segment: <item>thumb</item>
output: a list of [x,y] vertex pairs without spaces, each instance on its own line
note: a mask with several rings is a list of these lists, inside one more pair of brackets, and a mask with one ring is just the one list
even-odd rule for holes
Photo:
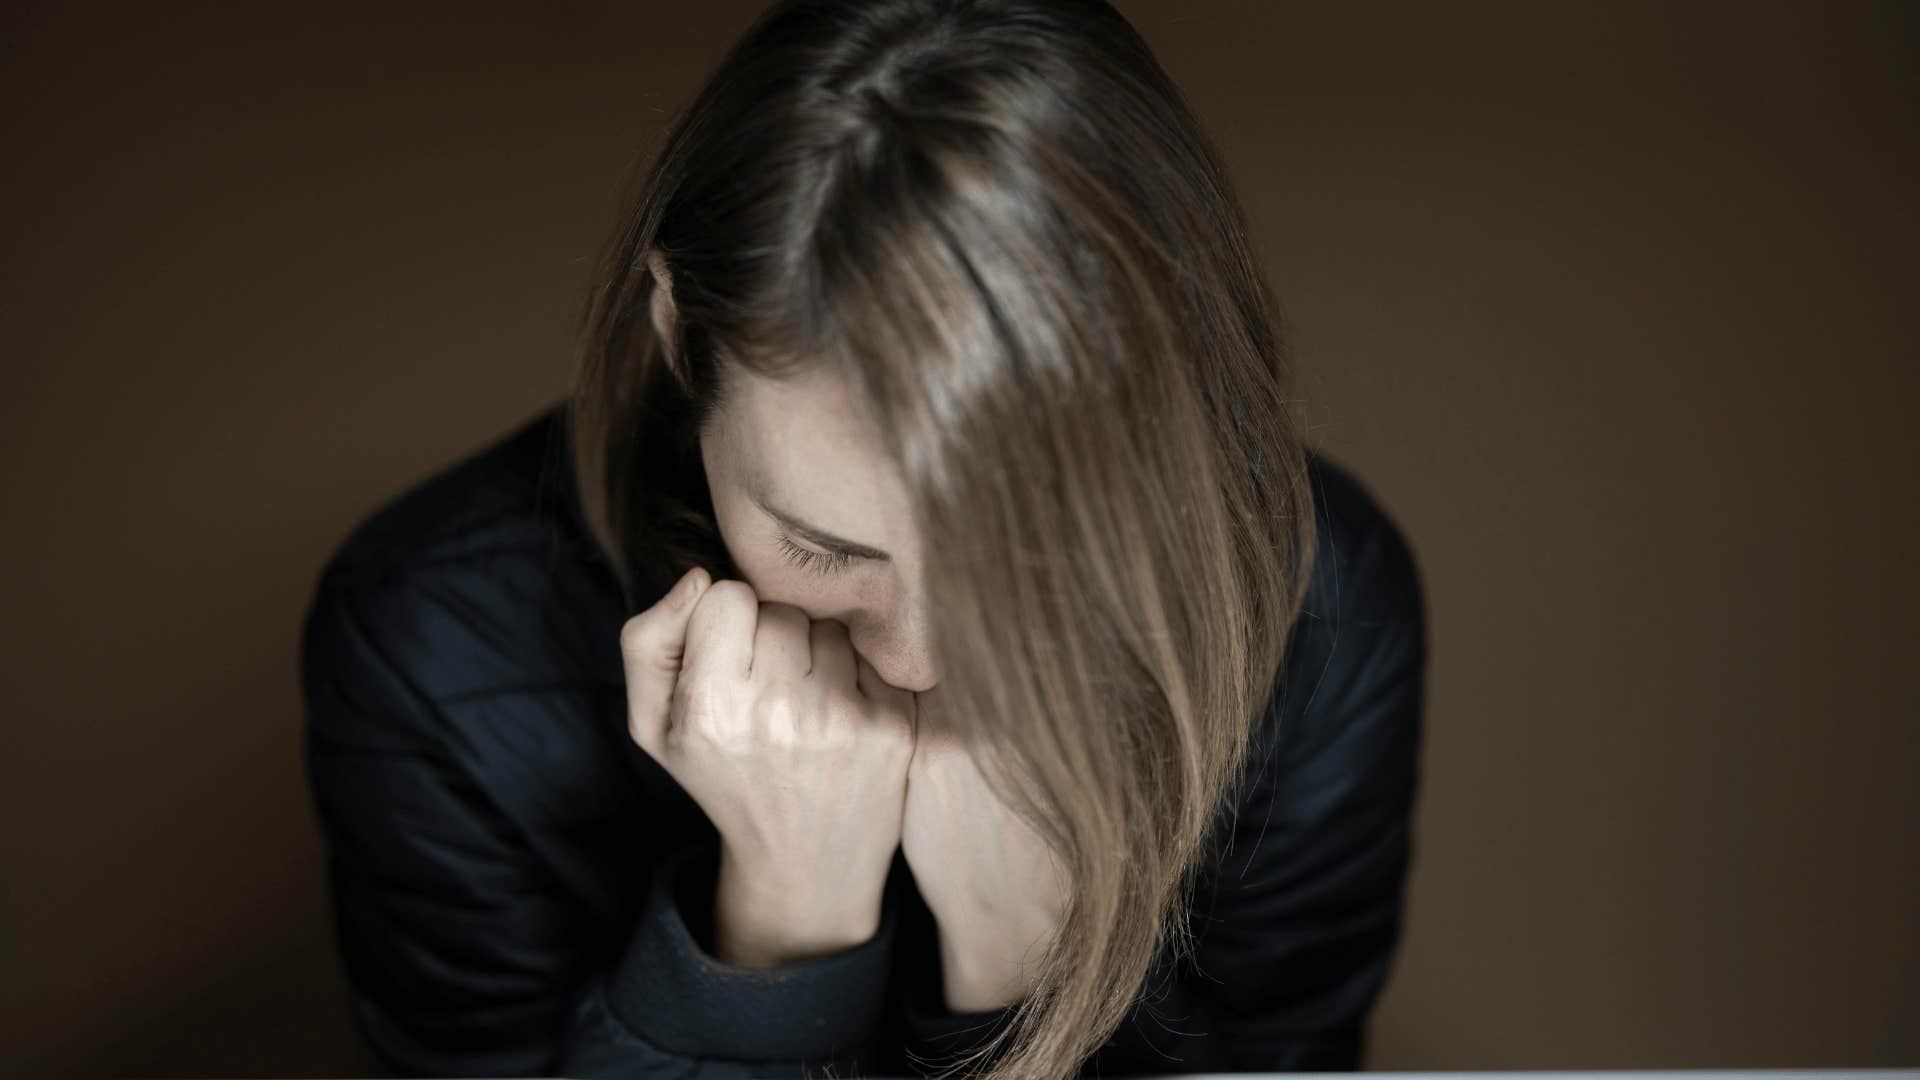
[[681,670],[687,629],[691,615],[712,580],[706,570],[697,566],[689,570],[655,604],[624,622],[620,635],[629,708],[629,732],[634,741],[655,758],[661,760],[673,689]]

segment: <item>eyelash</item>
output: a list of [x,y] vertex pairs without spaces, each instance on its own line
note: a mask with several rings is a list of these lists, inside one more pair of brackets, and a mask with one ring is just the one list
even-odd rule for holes
[[783,533],[778,535],[777,539],[786,558],[802,568],[818,574],[832,574],[842,570],[853,561],[853,556],[843,552],[824,554],[799,546]]

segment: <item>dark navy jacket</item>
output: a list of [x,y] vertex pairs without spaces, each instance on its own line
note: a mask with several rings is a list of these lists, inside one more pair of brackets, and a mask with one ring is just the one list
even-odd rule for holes
[[[855,949],[779,969],[722,965],[707,951],[717,833],[690,797],[628,736],[619,629],[632,613],[580,522],[559,404],[389,502],[361,522],[321,572],[301,639],[309,775],[326,838],[336,925],[359,1026],[389,1071],[404,1075],[548,1075],[709,1080],[822,1075],[911,1076],[984,1038],[1012,1013],[947,1014],[941,1005],[936,927],[897,852],[879,934]],[[1232,848],[1195,897],[1198,969],[1156,963],[1143,1003],[1090,1062],[1085,1075],[1358,1068],[1366,1017],[1388,973],[1400,931],[1421,721],[1426,642],[1421,586],[1406,541],[1352,477],[1317,455],[1311,464],[1321,538],[1313,583],[1250,759],[1257,778],[1215,828],[1231,832]],[[670,583],[650,583],[640,605],[650,605]]]

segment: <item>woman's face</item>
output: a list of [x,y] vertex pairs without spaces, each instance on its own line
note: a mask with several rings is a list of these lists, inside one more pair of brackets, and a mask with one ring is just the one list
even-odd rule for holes
[[910,518],[906,491],[895,465],[853,409],[837,375],[818,371],[776,380],[736,367],[731,371],[725,405],[701,439],[701,451],[719,528],[732,559],[761,600],[791,603],[816,620],[837,619],[847,627],[852,645],[890,685],[917,692],[932,689],[939,676],[929,648],[924,590],[920,586],[920,540]]

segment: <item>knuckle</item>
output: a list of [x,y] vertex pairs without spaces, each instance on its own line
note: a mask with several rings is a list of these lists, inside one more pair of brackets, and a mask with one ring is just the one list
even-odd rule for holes
[[799,728],[802,717],[801,700],[791,686],[783,682],[770,684],[763,688],[757,698],[755,708],[756,717],[760,722],[757,727],[767,733],[770,738],[784,738]]
[[682,724],[678,729],[687,746],[696,748],[699,754],[732,757],[743,756],[752,749],[750,726],[729,722],[726,712],[714,706],[712,699],[704,695],[696,695],[690,699]]
[[623,624],[619,636],[619,641],[622,651],[628,653],[645,651],[649,639],[652,620],[644,612],[631,617]]
[[713,602],[723,607],[736,606],[751,606],[757,599],[752,587],[746,582],[733,578],[714,580],[702,596],[702,603]]
[[748,709],[751,720],[745,726],[750,741],[766,746],[791,746],[799,733],[799,699],[784,682],[773,682],[761,687],[753,702],[753,709]]
[[787,681],[773,681],[763,685],[757,697],[757,706],[763,714],[784,714],[790,711],[795,701],[795,690]]
[[682,679],[670,697],[670,713],[673,723],[673,730],[688,738],[705,739],[713,737],[718,727],[715,719],[722,714],[710,686]]

